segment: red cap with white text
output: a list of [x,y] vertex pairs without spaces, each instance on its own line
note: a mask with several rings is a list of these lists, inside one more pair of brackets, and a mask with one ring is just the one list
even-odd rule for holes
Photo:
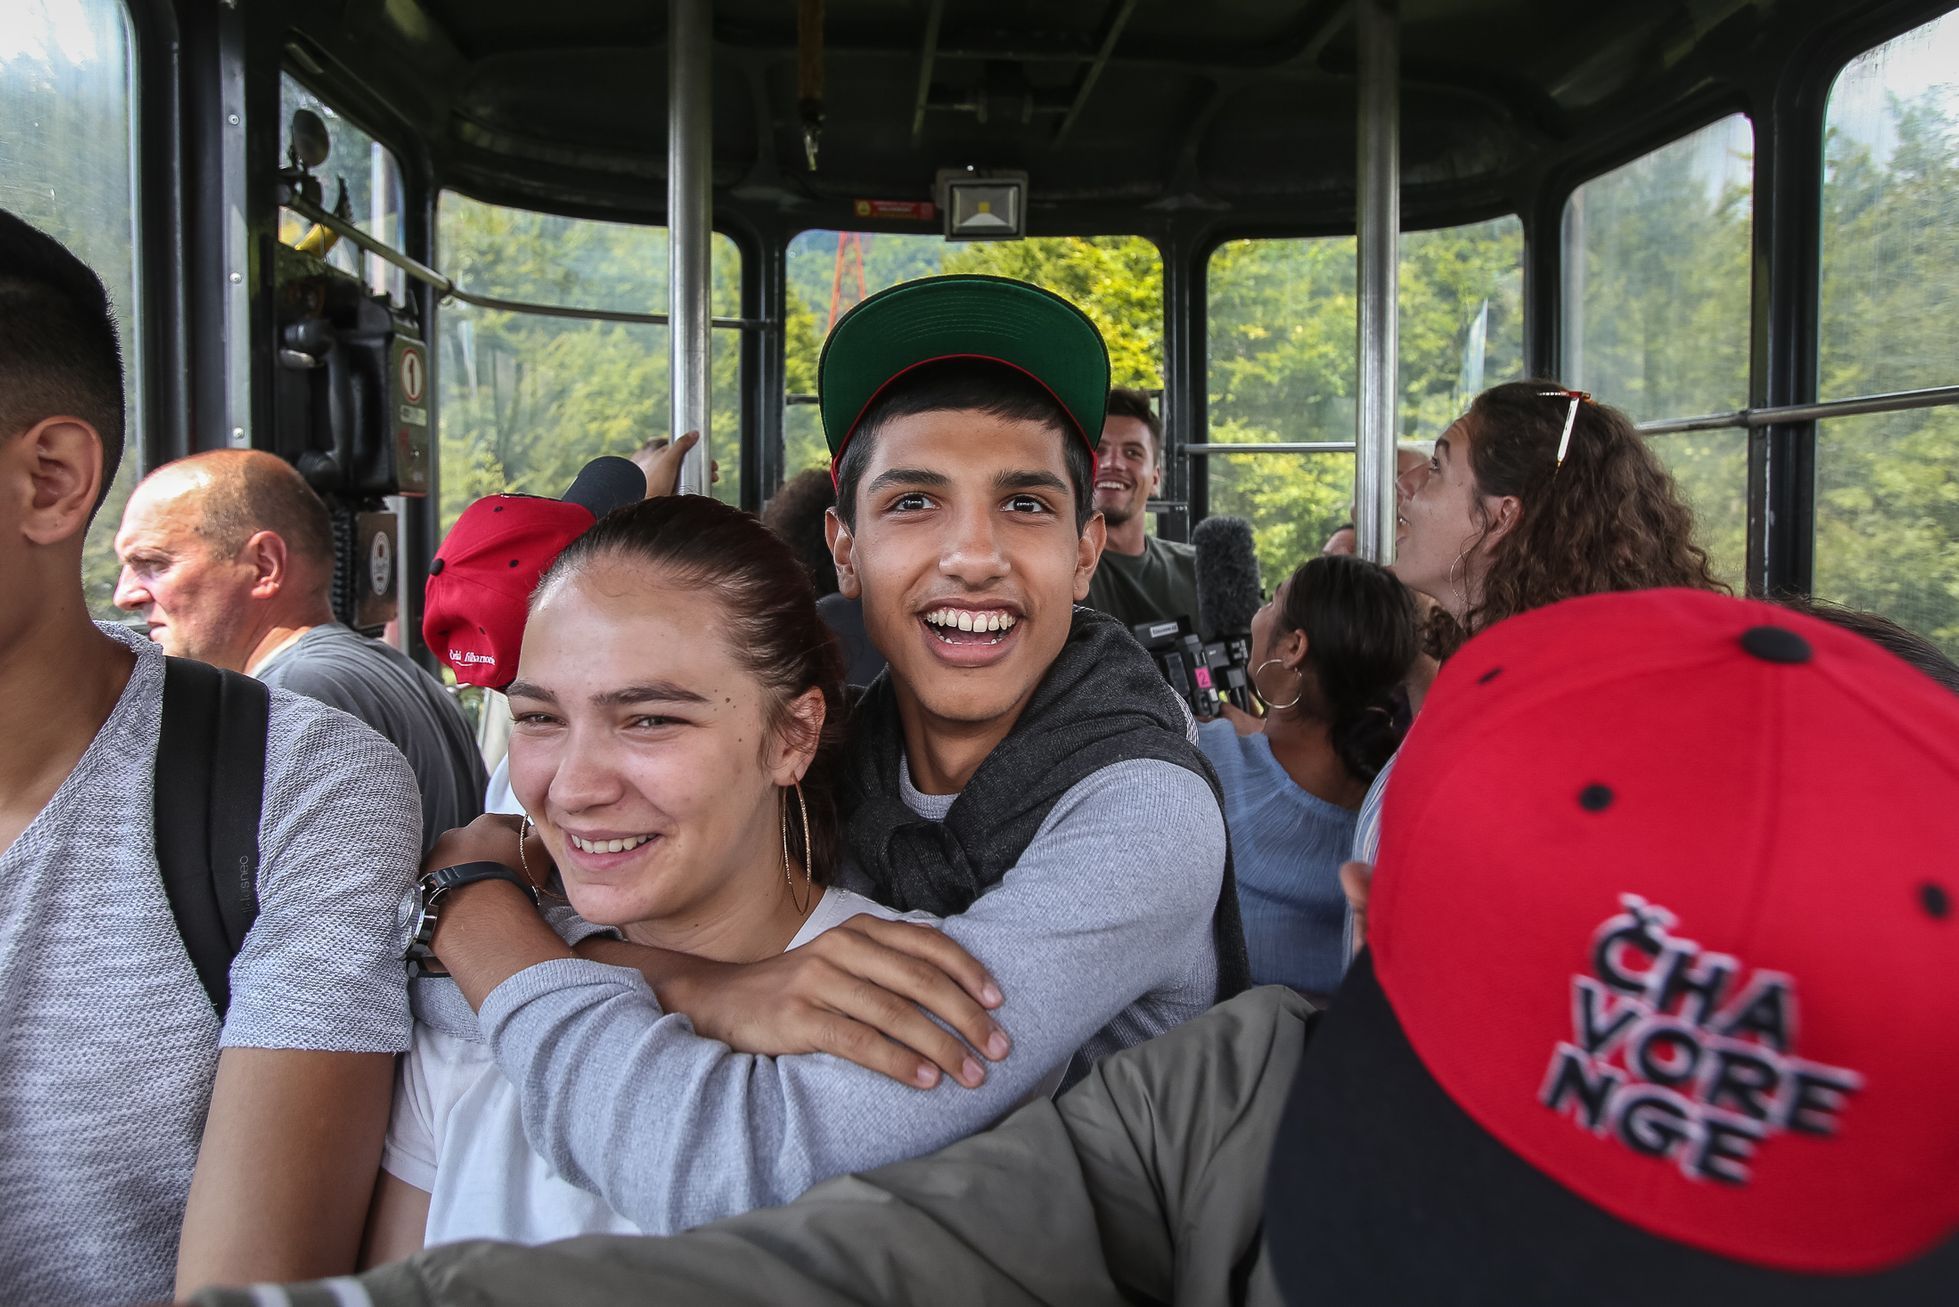
[[1282,1283],[1301,1300],[1377,1303],[1426,1301],[1744,1303],[1959,1303],[1959,698],[1890,653],[1843,629],[1769,605],[1685,590],[1578,598],[1498,623],[1449,660],[1398,760],[1388,789],[1364,953],[1317,1028],[1293,1090],[1270,1181],[1265,1233]]
[[529,599],[541,576],[561,551],[596,521],[591,510],[577,503],[524,495],[497,495],[478,500],[465,509],[445,538],[429,568],[422,630],[426,646],[449,666],[460,682],[499,690],[515,678]]

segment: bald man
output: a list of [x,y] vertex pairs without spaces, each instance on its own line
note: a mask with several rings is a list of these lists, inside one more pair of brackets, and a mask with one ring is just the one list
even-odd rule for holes
[[195,455],[157,468],[130,496],[114,545],[123,565],[115,594],[116,605],[141,616],[163,651],[249,674],[269,685],[319,700],[368,724],[402,751],[421,791],[425,851],[444,832],[479,816],[486,780],[481,758],[462,713],[439,683],[399,651],[334,621],[329,598],[333,567],[330,521],[324,504],[287,461],[264,451],[226,450]]

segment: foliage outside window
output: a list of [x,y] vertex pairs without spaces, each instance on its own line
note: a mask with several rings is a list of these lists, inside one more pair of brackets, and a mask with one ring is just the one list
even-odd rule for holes
[[[1959,383],[1959,348],[1954,345],[1953,311],[1959,297],[1959,19],[1956,12],[1876,48],[1851,63],[1838,78],[1828,105],[1821,277],[1820,396],[1826,399]],[[1819,595],[1884,614],[1959,654],[1959,408],[1946,407],[1837,419],[1818,424],[1815,589]]]
[[[323,207],[335,211],[342,185],[347,197],[351,224],[397,250],[405,248],[402,170],[393,153],[287,75],[281,77],[281,139],[289,149],[293,112],[304,107],[322,118],[331,145],[326,162],[314,171],[321,183]],[[405,274],[377,256],[362,253],[349,242],[337,242],[327,256],[327,263],[361,279],[372,289],[403,302],[406,291]],[[280,210],[279,239],[295,246],[311,227],[307,221],[291,211]]]
[[[1209,271],[1209,440],[1214,443],[1352,441],[1356,427],[1356,241],[1351,237],[1229,241],[1212,255]],[[1522,230],[1517,218],[1505,217],[1488,222],[1402,235],[1399,274],[1399,422],[1403,439],[1431,442],[1483,388],[1522,375]],[[1355,462],[1352,453],[1214,455],[1210,460],[1210,512],[1240,515],[1252,521],[1264,581],[1271,587],[1321,548],[1328,536],[1351,517]]]
[[125,7],[114,0],[20,0],[0,23],[0,206],[60,240],[101,278],[116,312],[125,370],[125,448],[120,468],[86,538],[83,565],[87,601],[94,616],[114,620],[124,616],[111,603],[117,568],[112,542],[129,491],[139,477],[143,442],[141,324],[135,167],[136,124],[134,41]]
[[[1564,213],[1564,353],[1566,380],[1643,421],[1734,411],[1748,402],[1753,128],[1744,116],[1732,115],[1578,187]],[[1700,539],[1722,578],[1737,585],[1743,580],[1746,539],[1746,434],[1736,429],[1663,437],[1653,442],[1695,510]]]
[[[486,310],[452,301],[439,313],[439,448],[443,530],[475,497],[507,491],[560,496],[585,462],[602,454],[630,455],[650,438],[668,436],[671,396],[668,328]],[[668,233],[662,228],[563,217],[487,204],[446,191],[439,206],[438,266],[461,286],[477,293],[553,305],[663,313],[667,305]],[[711,332],[712,449],[721,471],[715,497],[740,502],[739,342],[732,331]],[[738,317],[740,259],[731,239],[717,233],[711,242],[712,313]]]
[[[839,314],[858,300],[858,267],[862,268],[865,295],[902,282],[943,273],[977,273],[1010,277],[1050,288],[1078,305],[1097,323],[1110,349],[1113,385],[1162,389],[1162,263],[1153,243],[1139,236],[1035,238],[1010,242],[949,243],[938,237],[915,234],[855,234],[813,230],[797,235],[787,253],[788,302],[786,388],[788,395],[815,395],[821,344],[831,323],[833,305]],[[816,405],[792,402],[784,410],[785,467],[791,475],[804,468],[828,466],[829,458]]]

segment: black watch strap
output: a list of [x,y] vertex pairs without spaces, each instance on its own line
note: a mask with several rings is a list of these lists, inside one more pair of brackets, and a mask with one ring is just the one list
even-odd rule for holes
[[419,881],[416,894],[416,913],[404,959],[411,977],[424,975],[441,976],[449,974],[433,964],[432,942],[440,916],[439,903],[450,893],[463,886],[487,880],[504,880],[524,890],[535,906],[540,901],[537,889],[518,873],[503,864],[491,861],[474,861],[447,866],[424,874]]
[[523,889],[534,905],[540,900],[538,890],[516,871],[500,863],[492,861],[474,861],[443,867],[429,874],[425,879],[425,901],[431,902],[441,895],[465,885],[491,879],[504,880]]

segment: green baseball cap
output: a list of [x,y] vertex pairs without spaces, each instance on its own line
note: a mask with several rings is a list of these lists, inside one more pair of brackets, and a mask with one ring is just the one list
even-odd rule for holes
[[845,314],[829,335],[820,357],[818,386],[821,414],[834,472],[847,443],[870,406],[895,380],[922,364],[958,357],[990,360],[1019,371],[1047,390],[1060,404],[1093,455],[1100,441],[1110,381],[1108,351],[1095,325],[1078,307],[1050,291],[1017,280],[983,275],[948,275],[899,284],[864,300]]

